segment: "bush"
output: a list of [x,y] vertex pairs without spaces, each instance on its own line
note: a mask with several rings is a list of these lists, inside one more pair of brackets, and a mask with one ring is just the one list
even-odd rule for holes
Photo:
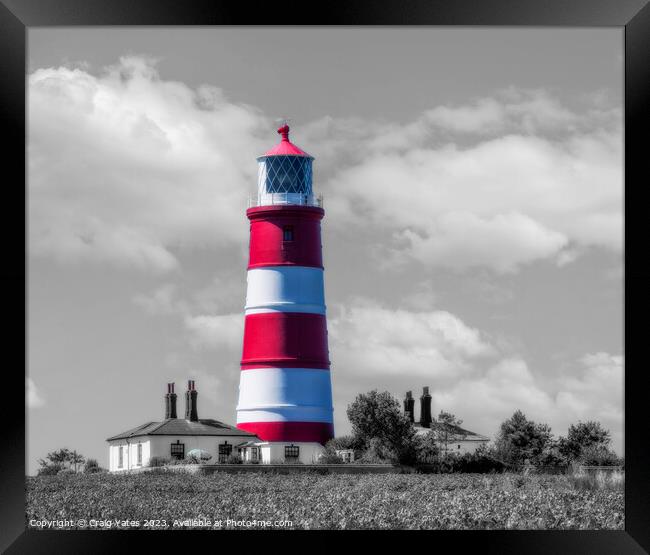
[[99,465],[96,459],[89,459],[85,462],[83,473],[96,473],[107,472],[107,470]]
[[350,435],[333,438],[326,443],[325,448],[326,451],[334,452],[337,450],[350,449],[359,450],[361,446],[358,438]]
[[343,459],[339,456],[334,453],[325,452],[318,460],[318,464],[343,464]]
[[149,466],[152,467],[161,467],[170,464],[170,457],[154,456],[149,459]]
[[578,460],[579,463],[586,466],[617,466],[620,464],[620,460],[615,453],[606,447],[595,445],[594,446],[590,446],[583,449]]
[[453,463],[454,470],[458,472],[478,473],[499,472],[503,472],[507,466],[504,463],[494,457],[488,450],[478,450],[473,453],[465,453],[454,460]]
[[607,471],[587,472],[581,469],[579,469],[570,473],[568,477],[569,481],[576,490],[586,490],[595,491],[602,490],[619,491],[624,492],[624,473],[617,471]]
[[198,460],[191,458],[186,458],[180,459],[172,458],[167,464],[174,466],[177,465],[185,465],[198,464]]
[[225,462],[225,464],[242,464],[242,459],[239,454],[231,453],[227,458]]
[[57,475],[61,476],[64,475],[72,475],[77,474],[74,469],[70,468],[64,468],[60,470]]
[[56,475],[65,468],[63,464],[59,463],[51,463],[49,464],[42,464],[40,468],[38,469],[37,474],[39,476],[49,476]]
[[362,454],[359,460],[360,463],[371,464],[384,464],[397,462],[397,455],[382,441],[378,438],[372,438],[368,443],[368,447]]

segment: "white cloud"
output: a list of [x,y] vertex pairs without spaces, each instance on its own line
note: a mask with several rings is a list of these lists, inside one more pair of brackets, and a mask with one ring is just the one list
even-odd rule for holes
[[329,318],[328,324],[331,355],[337,366],[345,369],[347,376],[394,376],[404,373],[448,379],[468,368],[470,360],[495,354],[494,349],[479,331],[468,326],[455,316],[446,311],[434,310],[415,312],[401,309],[392,310],[366,299],[358,299],[345,306],[339,307],[339,315]]
[[243,334],[244,317],[243,313],[232,313],[234,314],[214,315],[205,315],[185,316],[184,320],[184,324],[190,335],[190,340],[195,348],[220,349],[230,349],[234,351],[241,348],[242,344]]
[[[545,91],[509,89],[462,105],[433,107],[408,123],[325,117],[302,126],[300,144],[316,156],[317,188],[326,193],[329,225],[347,230],[356,223],[376,232],[378,245],[392,236],[388,249],[407,259],[460,269],[479,265],[508,273],[536,260],[557,257],[569,243],[576,249],[595,246],[622,251],[622,112],[594,99],[582,99],[583,108],[570,110]],[[217,87],[202,86],[194,90],[184,84],[160,79],[153,60],[127,56],[98,77],[83,69],[58,68],[40,69],[29,75],[29,185],[30,253],[66,260],[92,260],[169,273],[179,267],[178,249],[244,247],[248,230],[242,218],[246,195],[254,189],[257,155],[267,148],[274,135],[268,118],[255,108],[229,101]]]
[[550,138],[519,133],[487,138],[463,147],[451,142],[439,145],[413,142],[409,151],[373,152],[356,164],[344,168],[328,181],[326,194],[331,221],[344,221],[348,226],[358,224],[375,231],[380,236],[382,230],[397,238],[412,238],[410,246],[394,243],[391,248],[426,264],[462,268],[480,264],[497,271],[512,270],[536,260],[554,257],[570,242],[578,248],[595,246],[622,252],[622,144],[620,130],[613,122],[607,132],[600,129]]
[[143,308],[149,313],[153,315],[158,315],[182,313],[187,312],[187,305],[184,300],[179,299],[176,284],[170,283],[165,283],[156,288],[151,294],[139,294],[133,297],[134,303]]
[[468,429],[494,437],[501,422],[512,415],[515,410],[520,409],[531,419],[549,424],[555,436],[566,435],[569,425],[588,420],[597,420],[612,433],[612,446],[621,454],[623,448],[622,357],[600,353],[598,362],[592,360],[593,355],[587,355],[566,369],[567,375],[556,384],[550,384],[533,373],[524,360],[516,356],[504,358],[480,374],[461,378],[451,385],[433,386],[432,391],[434,413],[444,410],[452,412],[463,419]]
[[518,265],[547,257],[557,252],[567,243],[566,237],[559,233],[544,227],[538,222],[525,215],[517,213],[499,214],[488,220],[469,212],[451,212],[441,215],[428,236],[422,236],[407,229],[401,235],[409,240],[410,246],[408,254],[420,260],[461,270],[469,267],[484,266],[491,267],[499,272],[511,272],[517,269]]
[[43,407],[45,404],[45,400],[32,378],[26,378],[26,391],[27,405],[29,409],[34,409]]
[[40,69],[29,75],[29,181],[30,251],[35,254],[46,254],[64,260],[87,260],[116,263],[165,273],[179,266],[173,249],[186,247],[201,248],[244,243],[247,229],[240,221],[247,194],[255,180],[255,158],[267,143],[257,137],[270,134],[266,121],[254,108],[227,101],[219,89],[206,86],[193,90],[181,83],[161,80],[151,60],[127,56],[98,77],[80,69],[58,68]]
[[565,108],[544,90],[534,90],[524,91],[512,88],[500,92],[496,98],[480,98],[469,104],[456,106],[439,106],[425,113],[426,120],[432,125],[457,133],[490,134],[516,129],[523,130],[530,133],[553,130],[578,123],[578,116]]
[[580,359],[578,371],[570,373],[563,378],[561,384],[561,389],[556,396],[557,410],[567,417],[576,420],[590,420],[596,408],[605,426],[610,428],[617,438],[622,437],[623,415],[623,393],[624,373],[623,356],[600,352],[586,355]]
[[[568,366],[559,380],[552,382],[537,375],[520,355],[490,341],[484,333],[446,311],[432,310],[413,312],[401,309],[392,310],[366,299],[356,299],[329,320],[329,337],[338,407],[345,407],[356,393],[359,384],[368,383],[368,390],[381,384],[406,390],[429,384],[433,398],[433,409],[436,414],[441,410],[453,412],[473,431],[494,436],[500,423],[520,408],[530,419],[550,424],[555,435],[566,435],[569,424],[583,420],[598,420],[612,432],[614,447],[621,453],[623,440],[622,419],[622,357],[604,353],[588,354]],[[349,383],[355,383],[352,394]]]

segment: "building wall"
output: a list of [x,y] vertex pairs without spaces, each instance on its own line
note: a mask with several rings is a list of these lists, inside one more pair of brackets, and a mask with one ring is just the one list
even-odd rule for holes
[[[109,471],[121,471],[148,466],[150,458],[155,456],[171,458],[171,444],[180,441],[184,446],[184,456],[192,449],[200,449],[211,454],[212,458],[209,462],[215,464],[218,460],[218,445],[226,442],[233,446],[232,452],[237,454],[236,445],[248,440],[250,436],[243,437],[231,436],[145,436],[141,438],[133,438],[128,440],[116,440],[109,443]],[[142,465],[137,465],[137,443],[143,443]],[[118,447],[125,447],[123,468],[118,468],[119,452]],[[127,459],[127,454],[130,450],[131,456]]]
[[473,453],[482,445],[486,445],[488,442],[488,440],[482,441],[468,441],[459,440],[457,441],[447,443],[447,453],[452,454],[456,454]]
[[[109,444],[109,471],[122,471],[139,468],[147,466],[150,456],[151,445],[148,437],[130,439],[129,441],[123,440],[114,441]],[[138,444],[142,444],[142,459],[141,464],[138,464],[137,454],[138,450]],[[123,448],[123,466],[119,468],[119,449]]]
[[316,463],[319,456],[323,453],[324,449],[321,444],[315,442],[311,443],[303,442],[280,442],[276,443],[271,443],[262,447],[262,462],[266,464],[278,462],[285,462],[285,446],[294,445],[299,447],[299,462],[306,464]]

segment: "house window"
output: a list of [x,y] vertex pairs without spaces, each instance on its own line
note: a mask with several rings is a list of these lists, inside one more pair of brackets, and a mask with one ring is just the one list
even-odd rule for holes
[[296,446],[292,445],[290,446],[285,446],[285,460],[291,461],[293,460],[297,460],[299,457],[299,446]]
[[137,465],[142,465],[142,445],[143,444],[139,443],[137,445]]
[[461,446],[459,443],[457,447],[459,450],[461,447]]
[[120,446],[118,448],[118,468],[123,468],[123,448],[124,447]]
[[259,460],[259,452],[257,447],[252,447],[251,450],[251,461],[254,462],[258,462]]
[[232,452],[232,445],[227,442],[218,445],[218,459],[219,463],[225,463],[228,458]]
[[184,457],[184,444],[180,443],[179,439],[177,442],[171,444],[171,457],[178,459],[183,459]]
[[283,227],[283,241],[293,241],[294,237],[294,235],[293,226],[289,225]]

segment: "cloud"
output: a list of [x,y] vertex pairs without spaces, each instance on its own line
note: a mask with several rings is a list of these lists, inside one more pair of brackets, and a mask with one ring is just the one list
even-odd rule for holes
[[494,437],[501,422],[508,418],[518,409],[535,421],[549,424],[555,436],[566,435],[569,425],[580,421],[597,420],[612,433],[612,446],[621,454],[623,449],[622,357],[599,353],[600,362],[596,363],[585,361],[594,355],[588,355],[575,362],[566,371],[568,376],[553,384],[548,384],[546,379],[535,374],[526,361],[517,355],[507,356],[474,374],[459,375],[459,380],[447,383],[432,383],[433,409],[435,415],[441,410],[452,412],[462,419],[468,429]]
[[410,245],[408,254],[420,260],[461,270],[471,267],[486,266],[502,273],[515,271],[521,264],[548,257],[557,252],[566,245],[567,240],[564,235],[544,227],[538,222],[525,215],[517,213],[499,214],[490,219],[483,219],[470,212],[449,212],[440,216],[430,235],[423,236],[408,229],[402,231],[402,236],[407,239]]
[[187,311],[187,303],[178,298],[177,285],[173,283],[166,283],[161,285],[149,294],[138,294],[134,296],[133,300],[135,304],[141,307],[147,312],[153,315],[165,315],[183,313]]
[[64,261],[90,261],[115,264],[163,273],[177,269],[180,263],[174,251],[184,248],[210,248],[244,244],[247,230],[241,221],[247,193],[255,181],[255,158],[267,144],[270,130],[266,120],[255,108],[228,101],[219,89],[205,85],[194,90],[184,84],[160,79],[153,60],[139,57],[124,57],[97,77],[80,68],[41,68],[29,75],[29,189],[30,251],[37,255],[48,255]]
[[193,346],[198,349],[229,349],[234,351],[242,348],[244,317],[243,313],[232,313],[234,314],[214,315],[205,315],[185,316],[184,321],[184,325],[190,336],[190,340]]
[[27,405],[29,409],[35,409],[43,407],[46,403],[44,398],[41,393],[38,389],[34,381],[30,378],[26,378],[26,391]]
[[[571,129],[581,124],[579,116],[565,107],[545,90],[523,90],[512,87],[499,92],[495,97],[481,98],[464,105],[450,106],[440,106],[426,112],[425,116],[430,125],[452,132],[484,135],[510,132],[514,130],[535,133]],[[606,116],[599,112],[593,115]]]
[[[346,232],[362,222],[394,256],[457,269],[481,266],[508,273],[537,260],[558,257],[561,264],[571,260],[561,254],[569,243],[576,249],[598,247],[622,252],[622,111],[599,98],[582,98],[580,107],[569,109],[547,91],[510,88],[463,104],[433,107],[407,123],[355,118],[321,118],[300,127],[301,145],[316,154],[317,187],[326,193],[330,227]],[[193,89],[182,83],[162,80],[153,59],[126,56],[97,76],[77,67],[37,69],[29,77],[29,186],[30,252],[67,261],[78,260],[114,264],[162,273],[179,269],[178,251],[185,249],[243,247],[248,227],[241,221],[245,198],[255,182],[255,159],[273,137],[271,120],[254,107],[229,101],[218,87],[205,85]]]
[[[522,129],[502,136],[478,137],[475,142],[462,145],[452,141],[440,143],[411,142],[407,151],[370,151],[364,159],[345,167],[327,181],[325,194],[331,221],[344,221],[349,226],[359,225],[390,241],[389,248],[426,265],[464,268],[479,265],[501,272],[511,271],[536,260],[556,257],[570,242],[575,248],[598,247],[620,253],[622,249],[622,145],[620,119],[613,115],[609,127],[563,133],[556,136],[529,135]],[[393,130],[391,137],[401,131]],[[406,245],[399,241],[409,239]]]
[[603,352],[584,355],[579,361],[577,371],[569,373],[562,379],[561,388],[555,398],[557,410],[567,417],[576,420],[590,420],[596,409],[605,426],[611,429],[614,436],[621,439],[623,430],[623,406],[624,360],[622,355],[613,355]]
[[448,312],[440,310],[409,311],[401,309],[393,310],[368,299],[355,299],[328,323],[336,402],[339,412],[350,402],[363,383],[386,387],[400,397],[404,391],[426,385],[431,387],[434,413],[444,410],[452,412],[465,421],[468,429],[491,436],[497,432],[499,424],[519,408],[532,420],[549,423],[556,435],[566,435],[569,424],[583,420],[598,420],[611,431],[615,448],[621,453],[623,440],[622,413],[623,357],[606,353],[587,354],[567,366],[559,379],[552,381],[536,372],[521,355]]
[[330,348],[332,359],[338,367],[345,368],[347,376],[353,377],[385,375],[392,376],[408,373],[414,376],[424,376],[442,379],[452,378],[470,367],[469,360],[495,355],[494,349],[479,331],[468,326],[451,313],[439,310],[429,310],[417,312],[401,309],[393,310],[367,299],[356,299],[346,306],[339,306],[339,314],[328,321]]

